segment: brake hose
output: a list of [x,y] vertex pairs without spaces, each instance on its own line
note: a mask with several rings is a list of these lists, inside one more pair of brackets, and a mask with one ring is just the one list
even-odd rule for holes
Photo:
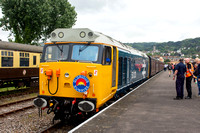
[[58,89],[58,76],[57,78],[57,88],[55,93],[51,93],[50,89],[49,88],[49,78],[48,81],[48,90],[51,95],[55,95],[57,93]]

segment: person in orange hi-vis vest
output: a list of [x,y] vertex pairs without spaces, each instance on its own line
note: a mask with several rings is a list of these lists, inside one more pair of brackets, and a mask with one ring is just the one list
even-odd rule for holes
[[192,64],[191,62],[190,64],[190,59],[189,58],[185,58],[186,68],[186,88],[188,95],[188,96],[184,98],[186,99],[191,99],[192,97],[192,90],[191,83],[193,75],[194,69],[193,65]]

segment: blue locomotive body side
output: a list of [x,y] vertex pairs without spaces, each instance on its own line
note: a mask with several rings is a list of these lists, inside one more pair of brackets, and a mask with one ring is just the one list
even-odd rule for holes
[[119,56],[118,75],[118,85],[117,94],[122,92],[129,88],[131,87],[129,86],[136,84],[138,82],[147,78],[149,73],[148,72],[149,62],[149,58],[148,57],[138,56],[140,55],[135,55],[131,53],[121,50],[119,50]]

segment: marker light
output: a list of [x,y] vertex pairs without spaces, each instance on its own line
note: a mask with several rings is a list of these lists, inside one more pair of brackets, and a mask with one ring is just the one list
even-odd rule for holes
[[86,33],[83,31],[80,32],[80,37],[83,38],[86,36]]
[[68,78],[69,78],[69,73],[65,73],[65,77]]
[[90,37],[94,36],[93,35],[93,32],[89,32],[88,35]]
[[64,37],[64,33],[63,32],[59,32],[58,35],[61,39],[62,38]]
[[56,33],[54,32],[51,34],[52,38],[55,38],[56,37]]

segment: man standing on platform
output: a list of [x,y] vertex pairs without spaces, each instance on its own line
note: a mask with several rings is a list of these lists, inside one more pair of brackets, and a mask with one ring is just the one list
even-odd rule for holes
[[185,59],[186,67],[186,88],[188,95],[188,96],[184,98],[186,99],[191,99],[192,97],[192,90],[191,83],[193,76],[194,69],[192,64],[190,63],[190,59],[188,58]]
[[184,75],[186,71],[186,67],[183,63],[183,59],[178,60],[181,62],[177,64],[175,68],[175,72],[173,78],[174,81],[176,75],[177,75],[176,82],[176,89],[177,95],[174,99],[174,100],[178,100],[183,99],[184,93],[183,95],[184,89],[184,83],[185,75]]

